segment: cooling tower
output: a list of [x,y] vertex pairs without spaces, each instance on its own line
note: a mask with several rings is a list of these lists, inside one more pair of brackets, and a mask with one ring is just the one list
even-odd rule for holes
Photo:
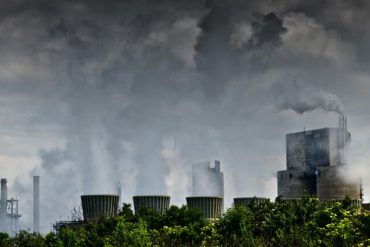
[[86,221],[95,221],[102,217],[107,218],[117,215],[119,196],[115,195],[82,195],[81,197],[82,207],[84,219]]
[[238,198],[234,198],[234,207],[244,206],[248,206],[252,204],[254,201],[257,204],[266,203],[264,202],[269,202],[269,198],[255,197],[240,197]]
[[357,200],[361,199],[361,189],[360,180],[356,181],[348,181],[343,178],[340,173],[339,168],[335,167],[318,167],[316,172],[317,176],[317,195],[320,200],[328,201],[329,200],[343,200],[347,196],[353,200]]
[[144,195],[142,196],[133,196],[134,208],[136,213],[138,212],[141,207],[146,207],[153,210],[153,211],[160,212],[164,212],[169,208],[170,204],[170,196],[162,195]]
[[187,197],[186,199],[188,208],[196,209],[200,211],[206,219],[215,219],[221,217],[222,213],[223,203],[223,198],[221,197],[200,196],[199,196],[196,196],[192,197]]

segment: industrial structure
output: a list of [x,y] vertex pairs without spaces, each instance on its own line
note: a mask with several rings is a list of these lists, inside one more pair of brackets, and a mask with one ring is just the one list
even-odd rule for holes
[[118,205],[121,205],[122,201],[121,200],[122,190],[121,183],[122,182],[118,181],[116,183],[116,192],[119,198]]
[[95,221],[103,217],[106,218],[112,217],[116,215],[117,215],[119,197],[116,195],[110,195],[104,194],[102,195],[82,195],[81,198],[82,207],[83,215],[85,221]]
[[269,198],[257,197],[236,197],[238,198],[234,198],[234,207],[247,206],[252,205],[254,203],[259,204],[269,202],[270,200]]
[[143,195],[141,196],[133,196],[133,198],[135,213],[139,212],[140,208],[145,207],[150,209],[154,211],[163,213],[164,212],[169,208],[170,204],[170,196],[162,195]]
[[192,168],[193,168],[192,178],[193,196],[209,196],[224,197],[224,179],[223,172],[220,171],[220,161],[216,160],[214,163],[214,166],[211,166],[211,162],[208,162],[193,164]]
[[347,121],[345,117],[340,116],[338,128],[327,128],[311,130],[295,133],[287,134],[286,139],[286,150],[287,170],[279,171],[277,175],[278,185],[278,195],[286,199],[291,199],[300,198],[304,193],[311,194],[317,194],[320,200],[342,200],[347,196],[354,200],[361,200],[361,189],[360,180],[351,181],[343,177],[341,170],[345,167],[350,166],[346,161],[346,151],[347,145],[350,141],[351,135],[347,130]]
[[22,216],[19,214],[18,207],[18,199],[16,199],[12,198],[8,199],[7,180],[4,178],[2,178],[0,184],[1,182],[1,191],[0,212],[0,230],[1,232],[5,232],[11,235],[15,235],[19,230],[19,218]]
[[39,232],[40,228],[39,221],[40,223],[40,211],[39,207],[40,201],[39,191],[40,185],[40,177],[38,176],[33,176],[33,231],[35,232]]
[[194,196],[192,197],[188,197],[186,198],[187,204],[188,207],[194,209],[199,210],[202,214],[204,218],[208,220],[212,220],[221,217],[223,208],[223,197],[207,196]]

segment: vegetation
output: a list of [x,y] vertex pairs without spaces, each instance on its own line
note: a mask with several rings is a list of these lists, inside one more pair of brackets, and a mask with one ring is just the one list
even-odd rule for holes
[[130,204],[124,204],[120,213],[116,218],[102,219],[97,222],[85,224],[78,227],[63,227],[59,234],[50,233],[44,236],[40,234],[21,231],[14,237],[10,237],[6,234],[0,232],[0,246],[20,246],[25,247],[29,246],[54,247],[102,246],[107,247],[136,246],[140,247],[153,246],[248,246],[363,246],[370,246],[370,213],[360,212],[345,202],[341,203],[325,204],[320,203],[317,198],[305,196],[301,200],[291,201],[285,201],[278,198],[274,203],[267,202],[259,204],[253,203],[247,207],[230,208],[221,219],[214,221],[205,221],[200,213],[185,206],[179,207],[173,206],[163,214],[154,212],[146,208],[142,208],[136,215],[132,212]]

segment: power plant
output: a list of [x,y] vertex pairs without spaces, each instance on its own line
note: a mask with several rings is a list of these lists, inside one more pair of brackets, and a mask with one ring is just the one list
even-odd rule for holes
[[135,213],[139,212],[140,208],[145,207],[157,212],[161,212],[162,213],[166,211],[170,206],[170,196],[162,195],[145,195],[141,196],[134,196],[133,198]]
[[300,198],[305,193],[312,195],[315,194],[322,200],[342,200],[347,196],[354,200],[361,200],[361,185],[359,179],[354,181],[346,179],[342,173],[343,169],[350,166],[346,161],[346,149],[352,135],[347,131],[347,118],[340,116],[338,128],[325,128],[287,134],[286,139],[286,150],[287,170],[278,171],[277,175],[278,187],[278,196],[287,199],[293,199]]
[[[329,203],[339,201],[348,197],[353,200],[353,205],[362,205],[362,191],[360,179],[350,180],[343,176],[343,170],[352,167],[346,159],[346,151],[351,139],[351,135],[347,129],[347,119],[342,115],[339,120],[339,126],[334,128],[322,128],[286,134],[286,164],[287,170],[277,171],[278,196],[286,200],[294,200],[299,199],[306,193],[310,195],[317,195],[320,200]],[[197,163],[192,165],[192,195],[185,198],[188,208],[199,210],[207,221],[221,217],[224,210],[224,175],[221,171],[220,161],[216,160],[213,165],[209,162]],[[79,226],[91,221],[96,221],[103,217],[108,218],[118,214],[121,192],[121,185],[117,181],[115,194],[81,195],[81,202],[83,219],[68,221],[59,221],[53,226],[58,232],[62,226]],[[21,216],[18,211],[18,200],[13,198],[8,199],[7,180],[1,178],[0,223],[0,231],[13,234],[19,231],[18,221]],[[145,207],[157,212],[163,213],[170,208],[170,195],[137,195],[132,197],[135,213],[139,212],[140,208]],[[40,176],[33,176],[33,231],[40,232]],[[235,197],[233,201],[235,207],[266,203],[271,199],[260,197]]]

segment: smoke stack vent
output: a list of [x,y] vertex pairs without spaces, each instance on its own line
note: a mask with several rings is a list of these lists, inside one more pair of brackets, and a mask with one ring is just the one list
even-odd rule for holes
[[163,213],[164,212],[169,208],[170,204],[170,196],[162,195],[146,195],[144,196],[134,196],[133,199],[135,211],[135,213],[137,213],[141,207],[146,207],[154,211]]
[[39,181],[40,177],[38,176],[33,176],[33,191],[34,195],[33,202],[33,228],[34,232],[39,232],[39,216],[40,218],[39,212],[40,214],[39,208],[39,204],[40,200],[39,195]]

